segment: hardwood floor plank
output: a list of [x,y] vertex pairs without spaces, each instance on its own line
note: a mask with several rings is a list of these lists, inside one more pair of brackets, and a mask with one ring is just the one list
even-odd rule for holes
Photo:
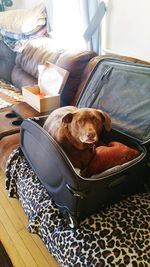
[[35,266],[40,267],[60,267],[56,261],[53,256],[49,253],[46,247],[43,242],[38,235],[29,233],[27,230],[27,226],[28,222],[27,217],[18,199],[8,197],[8,193],[5,189],[5,180],[3,176],[2,176],[0,171],[0,239],[3,243],[13,263],[14,267],[31,267]]
[[15,210],[16,214],[22,223],[25,227],[26,228],[27,228],[28,222],[27,216],[26,215],[21,205],[21,204],[18,199],[13,198],[9,198],[9,201],[13,209]]
[[0,180],[4,180],[5,179],[1,169],[0,170]]
[[26,233],[28,232],[24,229],[19,232],[19,234],[23,241],[26,246],[27,247],[28,247],[29,252],[32,251],[32,253],[34,250],[34,254],[33,252],[32,254],[33,257],[38,267],[56,267],[53,265],[44,258],[43,257],[42,253],[32,238],[32,234]]
[[14,226],[16,230],[17,231],[18,231],[24,228],[24,225],[20,219],[17,215],[16,211],[16,207],[12,207],[11,203],[10,205],[9,197],[5,194],[7,193],[3,191],[6,189],[3,190],[1,183],[0,186],[0,204],[3,208],[7,214],[10,220]]
[[16,247],[16,245],[11,238],[5,228],[1,222],[0,220],[0,239],[4,246],[11,260],[14,267],[26,267],[26,266],[18,251]]
[[27,227],[28,221],[27,217],[21,205],[21,204],[17,198],[11,198],[8,196],[8,192],[5,188],[5,179],[6,178],[2,177],[2,174],[0,170],[0,191],[2,190],[7,197],[8,200],[10,204],[20,220],[23,224],[23,225]]
[[[23,260],[25,261],[26,267],[37,267],[37,265],[34,260],[34,259],[28,249],[25,245],[19,234],[16,230],[15,228],[9,219],[9,218],[4,209],[0,206],[0,218],[1,222],[6,230],[11,239],[12,241],[13,239],[14,244],[20,255]],[[2,238],[4,239],[3,235]]]
[[55,258],[51,255],[46,247],[43,242],[38,235],[36,235],[32,234],[32,237],[34,241],[38,247],[41,251],[43,255],[47,260],[49,262],[50,266],[55,267],[59,267],[60,265],[56,262]]

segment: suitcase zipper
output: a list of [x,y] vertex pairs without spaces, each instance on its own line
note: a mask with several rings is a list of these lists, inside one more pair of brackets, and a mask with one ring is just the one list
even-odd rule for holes
[[[113,68],[114,67],[110,67],[106,69],[101,78],[101,83],[99,87],[93,92],[92,96],[94,96],[94,97],[90,103],[89,102],[90,106],[92,106],[99,94],[99,93],[104,85],[108,82],[112,72]],[[90,97],[90,100],[91,99],[90,95],[89,98],[88,98],[86,104],[87,104]]]
[[[114,63],[129,66],[137,67],[139,69],[143,69],[145,66],[145,68],[149,74],[150,72],[150,67],[146,65],[142,64],[140,64],[132,62],[128,61],[130,62],[123,61],[117,58],[106,57],[97,62],[97,63],[92,70],[87,82],[84,87],[77,101],[76,106],[79,108],[83,107],[81,106],[80,105],[80,99],[81,101],[83,94],[84,96],[85,91],[93,76],[97,69],[101,63],[102,62],[108,60],[112,63]],[[113,66],[108,68],[107,68],[102,75],[102,78],[100,79],[104,79],[106,75],[106,81],[101,83],[103,84],[102,85],[100,89],[102,89],[103,85],[109,80],[111,72],[112,72],[113,68]],[[95,96],[94,100],[97,98]],[[108,78],[107,80],[107,76],[108,74]],[[92,105],[93,103],[94,101],[92,101]],[[109,72],[110,70],[110,74]],[[89,97],[90,99],[90,96]]]
[[66,184],[67,189],[73,194],[73,196],[77,197],[81,199],[84,199],[87,195],[87,193],[86,192],[82,192],[74,189],[68,184]]
[[[148,65],[144,64],[140,64],[128,61],[123,61],[117,58],[106,57],[97,62],[97,63],[92,70],[87,82],[84,87],[82,91],[76,104],[76,105],[78,108],[82,108],[82,103],[81,103],[84,99],[82,101],[82,96],[83,98],[86,91],[86,90],[97,69],[102,62],[106,62],[109,61],[109,67],[106,67],[106,68],[103,73],[101,79],[100,77],[101,82],[100,86],[94,91],[92,95],[89,95],[87,99],[86,98],[85,106],[94,108],[94,103],[104,85],[107,84],[110,79],[112,71],[115,67],[116,66],[124,66],[128,67],[128,66],[136,71],[137,68],[139,70],[137,71],[143,72],[143,68],[146,73],[150,74],[150,68]],[[142,144],[147,144],[150,140],[150,139],[141,142],[141,140],[137,138],[134,138],[136,140]],[[146,135],[149,130],[149,127],[148,127],[145,132],[143,136],[147,136]],[[133,138],[131,135],[130,135],[126,133],[127,136]],[[117,129],[115,129],[119,132],[124,133]],[[92,97],[92,96],[94,96],[93,100]]]

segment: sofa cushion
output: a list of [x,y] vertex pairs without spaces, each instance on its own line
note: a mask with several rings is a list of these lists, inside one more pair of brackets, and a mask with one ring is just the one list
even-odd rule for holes
[[85,67],[90,59],[95,56],[96,56],[95,52],[82,50],[83,51],[76,50],[72,51],[72,50],[61,49],[57,48],[56,44],[51,39],[46,37],[38,38],[33,40],[29,40],[22,51],[22,53],[17,53],[16,62],[17,68],[13,69],[12,76],[13,84],[17,87],[21,87],[25,85],[30,85],[30,79],[28,80],[29,84],[24,84],[24,78],[18,80],[18,73],[16,76],[16,71],[23,74],[22,70],[30,76],[37,79],[38,77],[38,64],[44,64],[48,62],[55,64],[60,67],[70,72],[69,77],[62,92],[61,97],[61,105],[66,105],[70,104],[74,97],[77,89],[81,80],[81,77]]
[[11,82],[11,73],[15,63],[16,53],[11,50],[10,49],[1,39],[0,42],[0,79],[3,79],[7,81]]
[[53,41],[49,38],[45,37],[40,37],[38,38],[29,40],[25,45],[21,53],[18,52],[16,58],[16,65],[18,65],[24,71],[32,76],[37,79],[38,77],[38,65],[41,64],[45,64],[47,61],[55,64],[57,59],[62,51],[58,50],[55,45]]
[[68,50],[61,54],[60,56],[57,60],[56,64],[61,67],[67,69],[70,73],[69,77],[63,90],[61,96],[61,104],[64,105],[69,105],[73,100],[76,94],[78,86],[79,86],[83,72],[87,64],[90,60],[92,58],[97,55],[94,52],[90,51],[68,51]]
[[24,86],[32,85],[37,84],[37,79],[35,78],[31,75],[23,70],[19,65],[15,65],[13,69],[12,68],[11,78],[12,82],[16,88],[19,88],[17,89],[21,90],[21,87]]

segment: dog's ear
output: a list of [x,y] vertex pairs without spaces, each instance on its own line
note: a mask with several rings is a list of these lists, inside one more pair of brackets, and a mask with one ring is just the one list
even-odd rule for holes
[[106,131],[110,131],[112,127],[112,125],[110,117],[107,113],[101,110],[98,110],[99,114],[100,113],[103,123],[104,126]]
[[71,123],[72,122],[73,114],[74,113],[68,113],[65,115],[64,116],[62,119],[62,122],[65,123]]

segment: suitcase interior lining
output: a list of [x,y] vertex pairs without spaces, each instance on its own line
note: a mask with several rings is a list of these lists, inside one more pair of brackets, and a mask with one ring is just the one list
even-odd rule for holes
[[[45,116],[41,117],[36,117],[32,119],[28,119],[29,123],[38,125],[37,129],[36,130],[41,134],[36,136],[38,137],[35,137],[34,130],[30,129],[25,129],[24,136],[28,135],[28,131],[28,130],[32,132],[29,133],[30,135],[30,143],[27,149],[27,141],[24,145],[22,140],[22,147],[23,151],[25,154],[27,159],[30,160],[30,164],[32,165],[31,157],[30,159],[28,154],[29,148],[30,145],[31,148],[32,144],[32,141],[33,137],[38,139],[36,141],[38,147],[38,142],[40,147],[41,145],[41,135],[45,136],[45,137],[49,136],[50,140],[49,141],[51,144],[53,141],[53,146],[57,148],[62,156],[64,161],[68,164],[68,167],[72,169],[77,176],[84,180],[95,180],[104,179],[108,176],[118,173],[122,172],[127,169],[136,164],[140,161],[145,157],[146,151],[145,147],[140,145],[139,143],[127,136],[117,131],[113,130],[112,130],[108,134],[105,130],[102,132],[101,141],[103,143],[107,143],[112,141],[116,141],[121,142],[129,146],[131,146],[137,148],[141,153],[138,157],[121,165],[116,166],[95,175],[93,175],[89,177],[82,177],[80,174],[80,170],[74,167],[72,164],[64,151],[54,139],[42,128],[47,117],[48,116]],[[42,151],[41,157],[47,155],[46,150],[48,146],[45,146],[45,151],[43,148]],[[32,166],[35,170],[34,166]],[[24,139],[23,136],[22,139]]]
[[106,59],[99,63],[99,64],[88,83],[83,93],[81,93],[80,97],[77,104],[78,107],[93,107],[101,109],[109,114],[112,120],[113,129],[120,131],[129,136],[135,139],[140,141],[142,143],[147,143],[150,139],[150,114],[149,110],[150,104],[150,92],[149,88],[150,80],[150,67],[141,67],[141,65],[131,66],[133,65],[117,62],[113,62]]

